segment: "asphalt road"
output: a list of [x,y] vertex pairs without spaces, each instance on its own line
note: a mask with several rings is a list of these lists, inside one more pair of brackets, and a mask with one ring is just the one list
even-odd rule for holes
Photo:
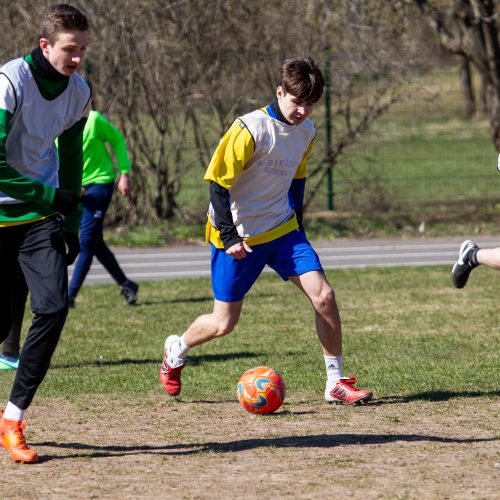
[[[325,242],[318,241],[313,243],[325,269],[362,268],[373,266],[392,266],[451,265],[456,261],[459,247],[464,238],[427,238],[392,239],[371,239],[365,240],[341,239]],[[210,276],[210,246],[200,245],[156,248],[114,248],[115,255],[128,277],[136,281],[166,280],[171,279]],[[93,264],[85,282],[86,285],[111,283],[112,279],[95,258]],[[477,238],[477,243],[481,246],[492,248],[500,245],[500,238]]]

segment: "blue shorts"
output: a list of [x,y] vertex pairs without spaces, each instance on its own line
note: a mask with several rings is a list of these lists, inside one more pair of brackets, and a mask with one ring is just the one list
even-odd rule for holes
[[227,254],[223,249],[218,249],[212,245],[211,264],[212,286],[215,299],[225,302],[234,302],[242,300],[262,272],[266,264],[276,271],[284,281],[293,276],[297,276],[310,271],[323,271],[322,267],[318,256],[302,231],[295,230],[273,241],[253,246],[253,253],[248,253],[244,259],[235,259]]

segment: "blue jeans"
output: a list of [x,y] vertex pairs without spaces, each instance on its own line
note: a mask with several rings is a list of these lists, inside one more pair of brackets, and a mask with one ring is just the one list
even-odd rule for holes
[[91,266],[94,254],[119,286],[124,284],[127,280],[114,255],[104,241],[103,236],[103,221],[111,200],[114,188],[114,182],[105,184],[92,184],[85,186],[85,193],[82,197],[83,214],[80,224],[80,252],[72,276],[68,292],[71,297],[76,297]]

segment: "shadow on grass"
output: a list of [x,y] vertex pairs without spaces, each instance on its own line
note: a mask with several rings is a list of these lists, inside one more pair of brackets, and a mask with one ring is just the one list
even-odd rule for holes
[[[442,402],[457,398],[492,398],[500,396],[500,390],[493,390],[489,391],[430,391],[404,396],[395,396],[377,397],[369,402],[358,405],[344,405],[340,404],[337,406],[345,406],[347,407],[354,406],[367,408],[375,406],[380,406],[392,404],[401,404],[410,403],[418,401],[431,402]],[[178,403],[213,404],[218,404],[231,401],[223,401],[200,400],[184,401],[179,398]],[[275,417],[284,416],[287,414],[292,415],[301,414],[301,412],[296,412],[286,410],[271,416]],[[310,401],[294,401],[289,404],[294,406],[311,405]],[[308,411],[302,413],[313,413]],[[337,403],[330,403],[335,406]]]
[[[159,305],[170,304],[183,303],[213,303],[214,299],[213,295],[204,295],[206,296],[194,297],[183,297],[171,299],[154,300],[150,299],[141,299],[133,306],[138,308],[142,306],[146,307],[150,306]],[[276,294],[272,293],[262,292],[252,292],[252,299],[266,299],[276,297]],[[105,306],[101,307],[103,309],[109,306]]]
[[[72,368],[95,367],[129,365],[158,364],[159,366],[162,360],[158,357],[153,359],[137,359],[125,358],[117,360],[95,360],[86,362],[70,363],[55,363],[51,366],[51,370],[56,369],[67,369]],[[190,356],[186,364],[190,366],[195,366],[210,362],[221,362],[236,359],[243,359],[256,357],[260,354],[253,352],[236,352],[232,353],[206,355],[194,356]]]
[[230,453],[255,449],[272,448],[333,448],[339,446],[359,446],[383,444],[388,444],[400,441],[407,442],[425,442],[447,444],[464,444],[494,442],[497,438],[446,438],[414,434],[375,434],[371,435],[361,434],[321,434],[317,435],[292,436],[257,439],[249,439],[224,442],[188,443],[190,444],[178,443],[153,446],[145,445],[119,446],[107,445],[101,446],[74,442],[66,443],[44,442],[33,443],[33,447],[40,446],[72,450],[70,454],[58,456],[40,456],[40,462],[79,458],[92,458],[115,457],[144,454],[149,454],[171,456],[186,456],[211,453]]
[[183,303],[199,303],[210,302],[210,304],[214,300],[212,296],[206,296],[202,297],[196,297],[188,298],[190,297],[175,299],[153,300],[141,300],[136,303],[133,307],[141,307],[141,306],[145,307],[149,306],[170,304]]
[[[273,419],[284,419],[297,416],[306,415],[316,414],[319,412],[312,410],[301,410],[299,411],[284,409],[281,406],[280,410],[275,413],[272,413],[264,415],[259,415],[258,418]],[[175,398],[175,404],[184,404],[188,405],[193,404],[218,405],[226,403],[233,403],[237,402],[236,399],[206,400],[196,400],[184,401],[180,399]],[[245,409],[241,411],[245,414]]]
[[368,404],[375,405],[410,403],[416,401],[441,402],[456,398],[468,398],[491,397],[496,397],[500,396],[500,390],[493,390],[489,391],[429,391],[402,396],[393,396],[379,397]]

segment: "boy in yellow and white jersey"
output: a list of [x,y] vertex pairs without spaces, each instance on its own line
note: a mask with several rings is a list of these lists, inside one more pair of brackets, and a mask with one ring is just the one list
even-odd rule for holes
[[181,389],[181,374],[188,351],[194,347],[231,332],[239,320],[244,298],[267,264],[285,280],[289,280],[308,296],[315,310],[317,334],[323,349],[327,376],[325,399],[330,402],[360,403],[370,400],[373,396],[371,391],[357,389],[354,385],[356,379],[343,377],[342,366],[341,323],[333,289],[327,281],[318,257],[305,235],[302,225],[302,209],[307,160],[315,137],[315,127],[308,118],[323,92],[324,81],[320,70],[310,57],[288,59],[283,62],[276,92],[277,100],[268,106],[237,118],[221,140],[213,156],[204,178],[210,185],[210,200],[206,236],[212,246],[211,269],[214,298],[213,312],[198,317],[181,336],[171,335],[165,340],[164,355],[160,370],[160,380],[167,393],[174,396],[179,394]]

